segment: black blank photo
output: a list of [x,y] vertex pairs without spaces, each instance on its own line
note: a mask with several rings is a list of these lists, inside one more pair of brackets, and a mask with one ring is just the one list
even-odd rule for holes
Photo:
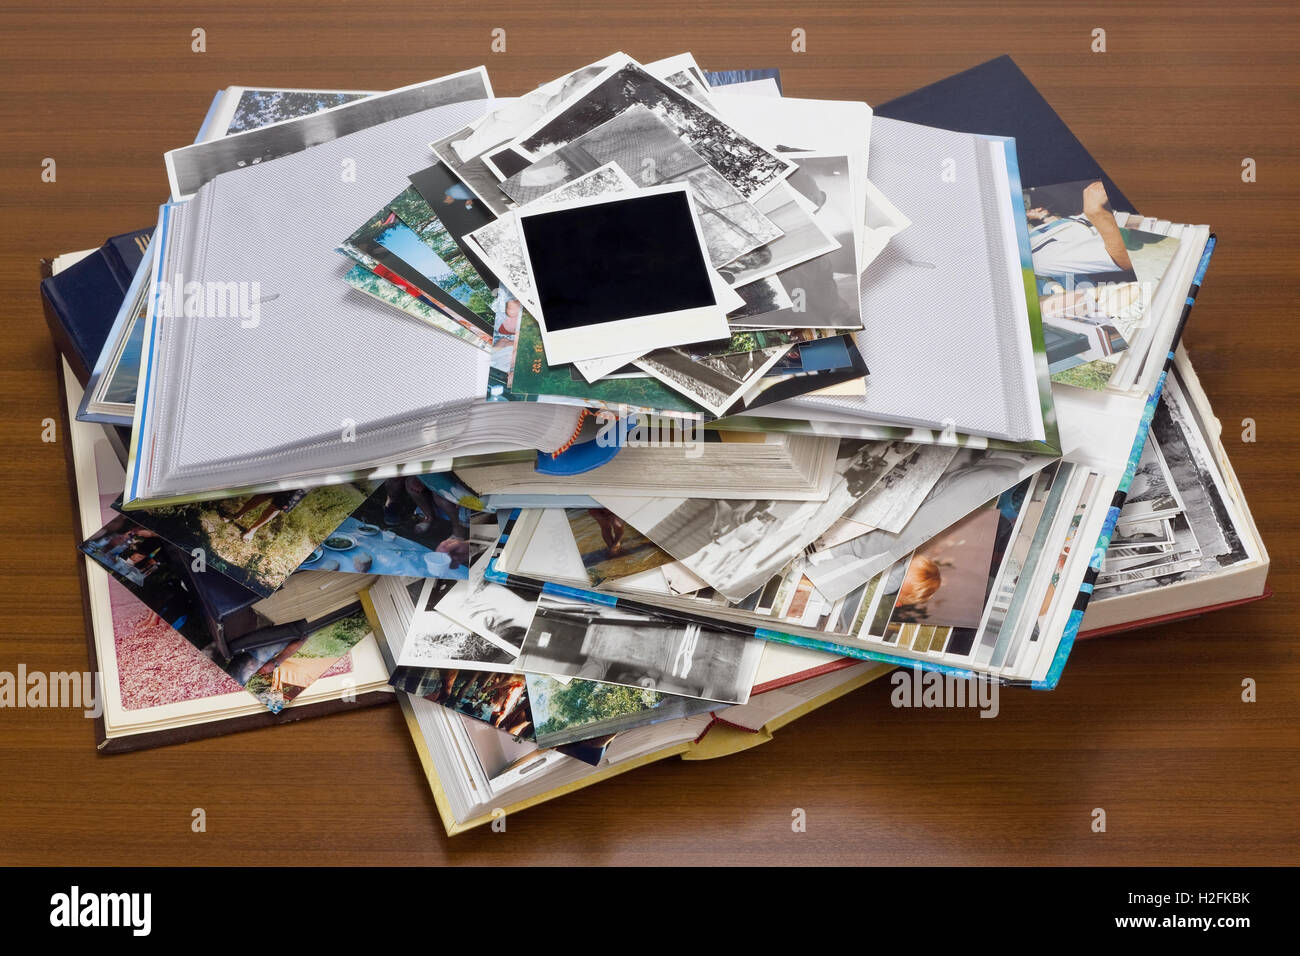
[[715,297],[686,193],[670,192],[585,205],[521,218],[521,230],[528,253],[541,312],[547,329],[553,332],[641,316],[658,315],[714,305]]

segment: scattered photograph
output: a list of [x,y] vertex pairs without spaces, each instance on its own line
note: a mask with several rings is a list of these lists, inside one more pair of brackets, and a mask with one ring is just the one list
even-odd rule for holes
[[[263,664],[277,662],[293,653],[295,641],[291,639],[226,658],[207,627],[199,598],[184,569],[189,566],[190,554],[167,543],[153,531],[136,525],[122,515],[117,515],[102,529],[80,546],[80,550],[101,564],[126,591],[149,610],[147,618],[138,624],[137,633],[152,635],[166,627],[179,634],[199,653],[243,688]],[[167,657],[168,663],[185,668],[189,681],[195,681],[204,689],[222,686],[221,682],[193,673],[189,655],[173,654]],[[180,694],[181,699],[189,699],[187,694]],[[150,696],[158,696],[156,689]]]
[[754,320],[765,314],[792,307],[793,303],[788,292],[780,281],[774,276],[747,283],[734,289],[744,300],[744,305],[728,314],[728,320],[734,325],[747,325],[752,323],[746,320]]
[[780,70],[775,68],[762,68],[760,69],[744,69],[713,71],[705,71],[705,78],[709,86],[713,88],[737,84],[768,80],[772,80],[780,91]]
[[396,688],[489,724],[515,737],[532,736],[533,722],[529,706],[525,676],[519,673],[507,674],[473,670],[415,668],[398,666],[394,671],[389,683]]
[[588,577],[592,585],[598,587],[606,582],[637,574],[672,563],[674,558],[612,512],[602,508],[566,508],[568,522]]
[[[491,331],[495,291],[488,287],[456,243],[440,226],[438,219],[422,221],[423,235],[410,228],[390,206],[380,211],[345,240],[344,246],[354,246],[388,266],[436,300],[445,302],[450,295],[449,305],[486,331]],[[414,202],[415,193],[407,208]]]
[[1119,226],[1102,182],[1086,180],[1025,190],[1024,202],[1030,229],[1030,244],[1052,381],[1096,389],[1105,387],[1116,367],[1119,353],[1129,348],[1158,285],[1180,244],[1177,238]]
[[631,728],[706,712],[716,707],[715,702],[662,693],[643,687],[582,680],[561,681],[542,674],[527,674],[526,678],[530,705],[536,724],[534,735],[539,746],[556,747],[590,739],[592,735],[623,731]]
[[859,279],[855,238],[854,208],[849,156],[801,152],[793,157],[798,166],[786,182],[809,203],[814,220],[821,230],[839,244],[837,248],[777,273],[783,285],[795,295],[794,290],[801,290],[797,307],[770,314],[771,323],[784,326],[853,329],[862,327]]
[[[453,143],[463,138],[474,129],[469,125],[440,140],[432,142],[430,146],[435,156],[445,164],[451,173],[471,194],[476,204],[481,203],[486,210],[497,216],[505,215],[513,205],[499,187],[500,177],[487,167],[480,156],[462,161],[455,151]],[[436,207],[440,197],[425,196],[426,200]],[[461,196],[452,197],[464,201]]]
[[1183,510],[1183,504],[1157,440],[1152,432],[1148,430],[1148,435],[1135,471],[1132,477],[1119,520],[1120,524],[1129,524],[1173,516]]
[[[825,531],[891,469],[911,453],[913,446],[904,442],[844,441],[840,442],[834,479],[826,501],[725,500],[668,498],[598,498],[599,502],[627,521],[732,602],[740,602],[760,588]],[[862,584],[859,580],[839,594],[822,593],[833,601]]]
[[352,648],[371,633],[366,615],[359,605],[353,605],[291,645],[262,666],[248,679],[245,688],[276,714],[320,678],[333,673],[345,661]]
[[702,353],[685,347],[657,350],[636,360],[633,364],[686,396],[716,416],[722,416],[760,377],[777,363],[790,349],[790,344],[781,344],[767,348],[740,352]]
[[448,104],[490,98],[492,93],[485,69],[479,67],[421,84],[355,100],[323,111],[173,150],[165,155],[174,201],[186,198],[221,173],[273,160],[394,119]]
[[864,526],[869,530],[879,530],[895,534],[900,532],[928,495],[958,452],[957,445],[941,445],[923,444],[915,446],[915,451],[886,475],[845,517]]
[[439,596],[431,592],[422,595],[422,606],[432,609],[451,621],[489,639],[499,646],[517,654],[535,610],[538,594],[533,590],[491,582],[482,575],[489,555],[485,552],[480,558],[469,579],[456,584]]
[[685,183],[690,187],[711,262],[717,267],[781,237],[783,230],[756,208],[651,110],[635,105],[609,121],[570,142],[503,182],[500,187],[520,205],[526,205],[568,182],[612,162],[642,187],[674,182]]
[[388,270],[376,263],[373,270],[360,263],[352,266],[344,276],[344,281],[355,290],[401,310],[460,340],[486,350],[488,344],[482,330],[446,306],[427,297],[424,293],[393,273],[381,276],[379,272]]
[[[513,213],[507,213],[492,222],[478,228],[466,236],[467,242],[526,308],[536,312],[535,292],[524,255],[518,222]],[[559,186],[537,201],[562,202],[636,191],[637,185],[614,164],[607,164],[572,181]]]
[[439,473],[389,478],[328,533],[299,565],[297,569],[308,570],[466,580],[475,552],[472,529],[477,523],[495,523],[495,516],[473,510],[476,499],[447,474]]
[[744,287],[839,248],[839,240],[829,234],[815,215],[815,207],[787,182],[777,184],[766,195],[755,201],[754,207],[781,231],[782,235],[727,262],[719,270],[728,283],[743,293]]
[[467,258],[475,276],[489,289],[495,289],[499,280],[463,241],[467,234],[495,220],[496,216],[472,197],[465,199],[467,188],[442,162],[408,176],[413,186],[402,192],[389,207],[446,261],[451,262],[456,256]]
[[989,502],[918,548],[911,558],[896,600],[893,620],[904,623],[940,624],[961,627],[977,627],[981,621],[999,516],[995,502]]
[[461,161],[468,161],[509,140],[524,132],[539,119],[572,99],[609,68],[609,64],[622,58],[615,55],[584,67],[509,101],[486,115],[451,140],[450,147]]
[[346,91],[255,89],[246,88],[241,90],[230,119],[221,135],[230,135],[321,112],[372,95],[366,92]]
[[762,652],[762,642],[754,638],[710,629],[624,609],[543,595],[525,640],[519,666],[526,672],[618,684],[727,703],[746,703]]
[[398,666],[421,668],[471,668],[477,670],[517,673],[518,649],[511,650],[449,619],[436,611],[425,611],[415,615],[398,660]]
[[[282,586],[289,575],[320,549],[342,523],[366,501],[374,486],[366,481],[299,489],[133,511],[129,514],[132,523],[188,553],[201,550],[207,568],[228,577],[265,598]],[[120,500],[113,506],[120,509]]]
[[909,554],[956,520],[1050,463],[1047,457],[1000,450],[964,448],[957,453],[912,517],[898,534],[873,531],[831,548],[810,554],[808,558],[808,573],[821,593],[833,599],[846,595],[865,581]]
[[[1185,519],[1187,531],[1181,544],[1172,526],[1169,531],[1174,549],[1194,547],[1199,555],[1164,567],[1157,575],[1144,575],[1137,569],[1103,575],[1098,582],[1098,600],[1140,592],[1152,587],[1191,581],[1249,559],[1251,555],[1236,525],[1214,459],[1176,375],[1171,374],[1167,380],[1151,424],[1151,432],[1168,468],[1172,487],[1178,490],[1182,502],[1181,517]],[[1133,533],[1136,528],[1155,539],[1160,522],[1140,522],[1123,526],[1126,544],[1142,543]]]
[[711,111],[671,86],[656,79],[634,63],[628,63],[597,83],[559,111],[539,121],[541,125],[514,141],[519,151],[537,160],[638,104],[652,111],[665,122],[747,199],[752,200],[790,173],[791,164],[744,136]]

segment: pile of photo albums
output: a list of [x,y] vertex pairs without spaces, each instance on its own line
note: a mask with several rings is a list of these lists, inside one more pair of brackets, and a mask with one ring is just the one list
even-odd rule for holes
[[[449,833],[668,755],[701,758],[746,748],[790,720],[897,667],[922,667],[927,682],[979,678],[1044,690],[1057,685],[1075,637],[1261,595],[1268,560],[1218,440],[1217,424],[1177,340],[1215,245],[1209,228],[1123,212],[1103,176],[1026,186],[1031,148],[1011,137],[953,131],[877,115],[865,102],[785,98],[775,70],[703,72],[688,53],[645,65],[617,53],[515,98],[495,98],[482,67],[386,93],[229,88],[218,95],[197,142],[166,154],[172,197],[144,237],[84,392],[65,366],[93,663],[103,678],[100,750],[125,750],[398,699]],[[50,299],[87,254],[54,260]]]

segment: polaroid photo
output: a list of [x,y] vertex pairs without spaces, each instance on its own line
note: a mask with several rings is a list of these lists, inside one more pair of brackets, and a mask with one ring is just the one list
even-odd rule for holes
[[[465,241],[530,312],[537,313],[536,296],[525,261],[517,222],[512,212],[507,212],[499,218],[466,234]],[[546,204],[636,192],[638,188],[635,182],[615,164],[609,163],[557,187],[535,201]]]
[[694,203],[686,184],[672,184],[643,190],[630,197],[601,197],[571,201],[537,210],[521,209],[518,213],[525,263],[537,295],[537,319],[550,365],[727,338],[731,335],[719,297]]
[[202,186],[222,173],[274,160],[392,120],[448,104],[492,98],[492,90],[485,68],[480,67],[335,106],[313,114],[289,119],[167,152],[165,158],[173,200],[179,201],[191,196]]
[[609,683],[726,703],[747,702],[764,643],[752,637],[705,628],[699,624],[676,621],[613,605],[600,605],[543,594],[524,643],[519,666],[526,672]]

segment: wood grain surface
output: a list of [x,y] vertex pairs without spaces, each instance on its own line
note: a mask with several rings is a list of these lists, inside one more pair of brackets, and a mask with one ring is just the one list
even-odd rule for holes
[[[60,3],[6,0],[0,15],[0,268],[6,329],[0,368],[0,577],[0,670],[83,670],[86,658],[63,445],[41,442],[41,420],[59,415],[53,357],[37,294],[38,258],[99,245],[107,236],[151,224],[167,191],[162,152],[191,141],[215,90],[230,85],[386,89],[485,63],[499,94],[514,94],[620,48],[644,61],[689,49],[705,68],[779,66],[788,96],[884,100],[1002,53],[1011,53],[1132,200],[1148,214],[1213,225],[1221,243],[1184,340],[1228,437],[1253,417],[1259,441],[1227,444],[1273,560],[1272,600],[1157,629],[1078,644],[1058,691],[1003,693],[999,718],[982,721],[973,710],[894,710],[884,681],[867,687],[786,728],[770,743],[732,758],[702,763],[664,762],[512,817],[505,834],[484,830],[446,839],[397,708],[383,708],[126,756],[97,757],[90,722],[69,710],[0,710],[0,863],[647,863],[821,863],[1266,864],[1298,862],[1300,774],[1296,645],[1297,427],[1297,133],[1300,123],[1294,3],[1060,4],[796,2],[388,2]],[[1242,677],[1258,681],[1258,703],[1240,702]],[[191,833],[191,809],[207,810],[207,833]],[[57,159],[57,183],[41,182],[42,158]],[[1094,807],[1108,811],[1107,833],[1090,832]],[[1258,182],[1242,183],[1242,158],[1257,160]],[[1107,30],[1107,52],[1090,52],[1091,30]],[[491,30],[506,29],[507,52],[490,52]],[[807,833],[791,832],[792,808],[807,811]],[[807,53],[791,52],[792,29],[807,30]],[[190,52],[193,28],[206,30],[207,52]]]

